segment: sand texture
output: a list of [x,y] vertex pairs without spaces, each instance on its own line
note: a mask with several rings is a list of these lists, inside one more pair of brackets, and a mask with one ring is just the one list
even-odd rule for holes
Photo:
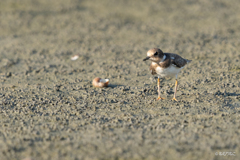
[[[106,160],[140,159],[157,160],[197,160],[240,159],[240,29],[240,4],[238,0],[204,0],[200,1],[190,0],[179,0],[175,1],[161,0],[67,0],[0,0],[0,7],[0,154],[1,160]],[[157,101],[157,77],[151,75],[149,69],[150,61],[143,62],[148,50],[155,47],[161,48],[164,52],[175,53],[185,58],[192,60],[178,75],[179,86],[177,96],[178,102],[172,101],[174,90],[175,78],[161,78],[161,94],[164,100]],[[96,77],[106,78],[110,80],[108,88],[94,88],[91,81]],[[236,154],[223,156],[220,152],[231,152]],[[76,60],[70,60],[75,55],[80,57]]]

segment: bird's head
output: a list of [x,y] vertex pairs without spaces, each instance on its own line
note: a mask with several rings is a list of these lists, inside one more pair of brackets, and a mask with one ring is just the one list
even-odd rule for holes
[[161,61],[164,55],[162,51],[163,50],[161,50],[157,48],[152,48],[154,49],[150,49],[147,53],[147,57],[143,59],[143,61],[150,60],[157,63]]

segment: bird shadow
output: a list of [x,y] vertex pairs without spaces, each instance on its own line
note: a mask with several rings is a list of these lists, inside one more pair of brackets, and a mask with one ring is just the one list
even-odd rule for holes
[[215,95],[221,95],[225,97],[232,96],[240,96],[240,94],[238,93],[236,93],[232,92],[234,93],[228,92],[221,92],[219,91],[214,94]]

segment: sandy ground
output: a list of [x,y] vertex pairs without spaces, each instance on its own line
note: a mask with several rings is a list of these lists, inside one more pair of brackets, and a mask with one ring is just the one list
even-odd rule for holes
[[[162,159],[166,160],[183,159],[240,159],[240,62],[240,4],[238,0],[205,0],[201,1],[187,0],[170,1],[166,0],[135,1],[119,0],[68,0],[0,0],[0,136],[0,154],[1,160],[10,159],[53,160],[102,159]],[[149,71],[150,62],[142,62],[146,55],[147,49],[158,47],[167,52],[176,53],[193,61],[179,73],[179,89],[177,93],[178,102],[172,102],[174,79],[166,78],[161,80],[161,93],[165,100],[157,101],[157,80]],[[102,89],[92,87],[91,80],[96,77],[110,78],[110,86]],[[235,156],[231,155],[223,156],[220,152],[232,152]],[[79,59],[72,61],[71,56],[79,54]]]

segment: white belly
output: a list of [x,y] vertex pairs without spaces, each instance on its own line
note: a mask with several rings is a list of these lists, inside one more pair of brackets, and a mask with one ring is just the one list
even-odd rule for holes
[[172,65],[166,68],[162,68],[158,67],[156,69],[157,74],[161,77],[173,77],[178,74],[181,70],[183,68],[174,67],[176,66]]

